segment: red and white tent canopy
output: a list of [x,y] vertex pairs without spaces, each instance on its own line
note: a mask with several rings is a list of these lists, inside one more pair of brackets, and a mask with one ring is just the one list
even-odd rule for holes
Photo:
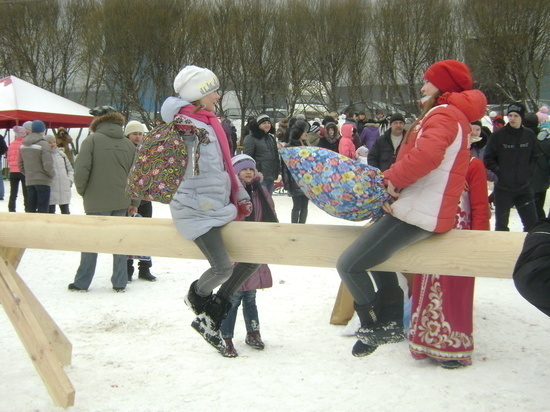
[[67,128],[74,127],[88,127],[93,118],[89,113],[89,108],[36,86],[14,76],[9,76],[0,80],[0,129],[5,129],[20,125],[29,120],[42,120],[48,128],[62,126]]

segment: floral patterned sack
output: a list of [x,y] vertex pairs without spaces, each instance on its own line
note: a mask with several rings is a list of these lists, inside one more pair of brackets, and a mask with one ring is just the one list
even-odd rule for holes
[[308,198],[318,207],[332,216],[352,221],[377,220],[383,215],[382,204],[391,199],[383,183],[383,176],[379,169],[361,163],[327,149],[316,147],[303,146],[279,149],[281,157],[286,164],[294,179]]
[[156,201],[167,204],[171,201],[181,182],[185,173],[188,161],[187,151],[183,136],[188,133],[193,133],[194,126],[182,125],[182,118],[177,118],[172,122],[158,126],[146,134],[137,149],[136,156],[128,177],[126,192],[128,197],[151,201]]

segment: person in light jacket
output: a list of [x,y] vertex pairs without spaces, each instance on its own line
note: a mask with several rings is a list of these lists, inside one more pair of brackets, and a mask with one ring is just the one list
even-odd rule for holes
[[52,180],[50,198],[49,213],[55,214],[56,206],[58,204],[62,214],[70,214],[69,204],[70,204],[72,193],[71,188],[74,182],[74,171],[70,161],[63,150],[59,150],[56,143],[56,138],[52,135],[46,135],[45,138],[52,150],[55,172],[55,176]]

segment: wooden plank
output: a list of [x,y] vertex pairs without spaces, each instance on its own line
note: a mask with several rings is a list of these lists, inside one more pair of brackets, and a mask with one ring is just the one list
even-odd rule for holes
[[63,369],[61,363],[57,357],[25,297],[14,278],[13,267],[8,267],[3,259],[0,259],[0,301],[33,363],[56,405],[65,408],[74,405],[75,390]]
[[25,250],[26,249],[22,248],[0,247],[0,256],[3,256],[6,260],[6,261],[11,263],[16,270],[20,262],[25,251]]
[[[7,266],[12,277],[18,287],[21,294],[20,299],[25,299],[35,317],[62,365],[70,365],[72,356],[72,344],[41,304],[40,302],[17,273],[14,267],[9,260],[4,256],[5,262],[7,259]],[[7,255],[16,256],[20,257],[18,253],[9,253]],[[25,249],[16,249],[20,251]]]
[[[177,232],[170,219],[132,219],[121,217],[0,213],[0,246],[108,253],[145,255],[194,259],[205,259],[194,243],[183,239]],[[449,233],[436,235],[408,247],[374,269],[389,271],[503,278],[510,278],[526,233],[453,230]],[[317,225],[309,224],[302,225],[273,223],[232,222],[224,227],[222,233],[231,259],[235,261],[266,263],[297,266],[334,267],[338,258],[343,251],[365,228],[360,226]],[[242,239],[247,240],[248,247],[242,247]]]

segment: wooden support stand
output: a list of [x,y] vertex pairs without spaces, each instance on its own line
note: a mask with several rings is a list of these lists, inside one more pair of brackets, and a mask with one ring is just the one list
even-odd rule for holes
[[[15,271],[25,248],[184,258],[189,259],[205,259],[196,244],[181,238],[170,219],[131,219],[120,217],[0,213],[0,301],[57,406],[67,407],[73,405],[75,392],[61,366],[71,362],[71,344]],[[525,233],[454,230],[445,234],[436,235],[408,247],[374,269],[385,271],[502,278],[510,278],[516,261],[522,249]],[[334,268],[339,256],[365,228],[361,226],[301,225],[270,223],[234,222],[223,227],[222,233],[229,255],[233,261]],[[243,238],[251,247],[241,247]]]
[[56,405],[64,408],[74,405],[75,390],[63,369],[63,365],[69,365],[71,361],[72,345],[65,336],[17,273],[16,269],[25,249],[5,248],[0,248],[1,257],[0,262],[0,302],[4,308],[19,337]]

